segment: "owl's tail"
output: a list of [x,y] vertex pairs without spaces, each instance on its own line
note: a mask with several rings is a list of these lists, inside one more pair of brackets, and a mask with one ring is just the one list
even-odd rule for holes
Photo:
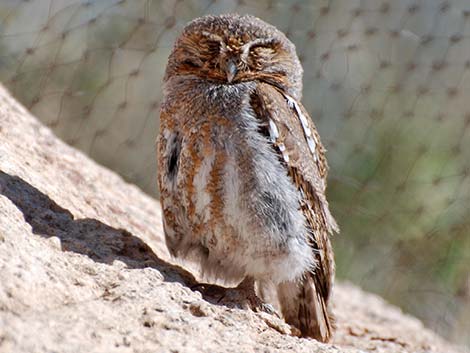
[[278,285],[277,290],[282,313],[286,322],[298,328],[304,337],[311,337],[322,342],[328,342],[332,336],[334,329],[334,318],[328,307],[328,299],[323,296],[317,288],[315,282],[315,277],[308,273],[300,281],[292,282],[284,282]]

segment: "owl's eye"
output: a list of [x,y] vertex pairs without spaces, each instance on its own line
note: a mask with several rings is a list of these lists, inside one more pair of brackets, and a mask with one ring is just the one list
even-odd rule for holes
[[183,64],[189,67],[196,68],[200,68],[202,66],[202,62],[200,60],[196,59],[187,58],[182,61]]

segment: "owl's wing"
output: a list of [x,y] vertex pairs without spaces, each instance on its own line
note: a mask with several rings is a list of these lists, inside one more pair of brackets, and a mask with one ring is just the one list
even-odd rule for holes
[[252,96],[251,103],[261,123],[276,149],[281,156],[295,184],[302,191],[312,204],[318,204],[322,215],[322,226],[330,232],[338,231],[338,227],[329,210],[328,203],[325,196],[326,182],[328,167],[325,155],[325,149],[320,141],[320,137],[311,119],[303,106],[293,98],[268,83],[259,83],[255,92]]
[[[266,136],[268,136],[293,182],[301,193],[301,208],[307,221],[310,235],[308,240],[314,251],[316,266],[305,281],[313,281],[314,286],[313,290],[320,313],[316,313],[319,321],[323,321],[329,336],[331,328],[329,312],[327,307],[334,277],[334,261],[329,236],[334,231],[338,231],[338,227],[330,212],[325,193],[328,168],[325,156],[325,150],[320,140],[318,132],[303,106],[292,98],[275,87],[266,83],[259,83],[255,92],[251,98],[251,103],[260,121],[261,128]],[[321,326],[320,322],[316,324]]]

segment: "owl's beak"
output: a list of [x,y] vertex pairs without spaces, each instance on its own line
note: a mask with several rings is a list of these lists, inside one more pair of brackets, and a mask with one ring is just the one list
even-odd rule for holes
[[238,70],[237,71],[237,66],[235,62],[231,60],[227,62],[226,70],[227,80],[230,84],[236,75]]

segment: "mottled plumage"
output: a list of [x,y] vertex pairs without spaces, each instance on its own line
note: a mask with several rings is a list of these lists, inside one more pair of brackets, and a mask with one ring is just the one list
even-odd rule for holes
[[224,15],[202,17],[188,24],[177,41],[168,62],[165,78],[165,96],[161,109],[158,151],[159,184],[167,245],[172,255],[199,262],[204,273],[227,280],[240,280],[246,277],[263,283],[270,282],[276,285],[282,313],[286,321],[299,328],[303,335],[327,342],[333,331],[329,303],[334,276],[334,261],[329,236],[337,227],[330,213],[325,195],[327,168],[325,152],[313,123],[300,103],[302,70],[293,44],[276,28],[252,16]]

